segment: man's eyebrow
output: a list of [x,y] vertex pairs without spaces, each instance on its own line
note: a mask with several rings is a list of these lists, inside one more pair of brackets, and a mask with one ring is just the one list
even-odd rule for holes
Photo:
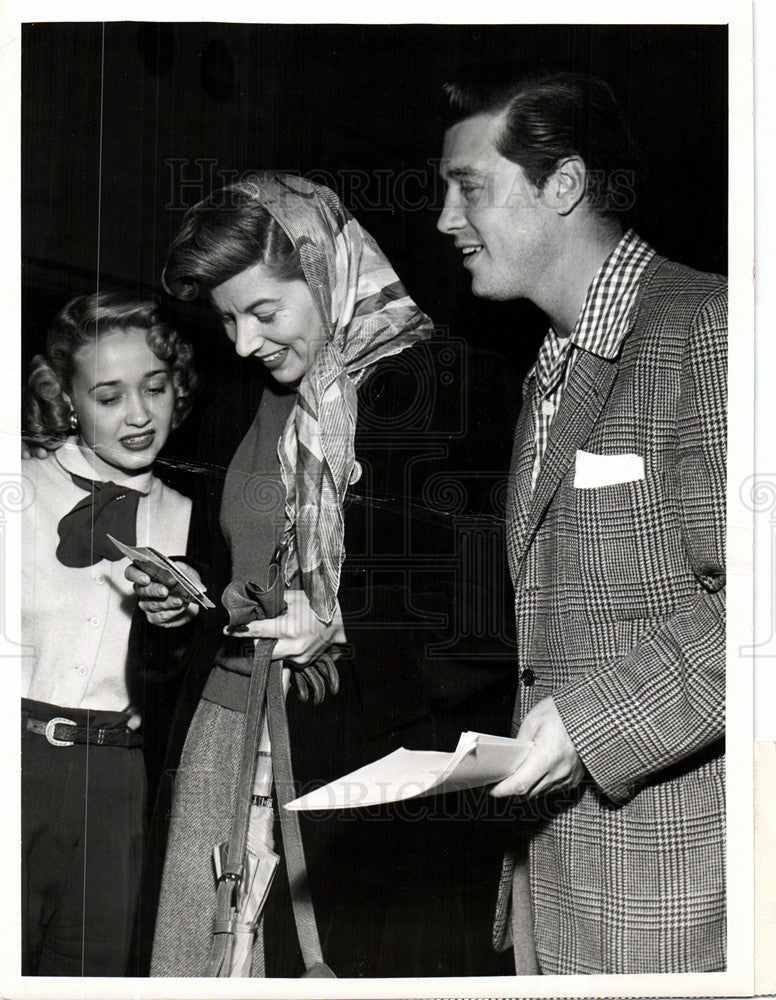
[[462,165],[463,166],[443,167],[442,172],[445,178],[457,179],[473,177],[478,178],[485,176],[484,172],[472,166]]

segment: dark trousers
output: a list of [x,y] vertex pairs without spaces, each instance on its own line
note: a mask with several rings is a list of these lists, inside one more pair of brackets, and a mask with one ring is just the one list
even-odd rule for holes
[[[61,715],[83,726],[88,713],[24,700],[22,718],[22,971],[23,975],[71,976],[125,976],[140,879],[146,786],[145,768],[141,749],[77,745],[61,747],[51,745],[44,736],[26,732],[26,716],[43,721]],[[119,713],[89,712],[89,725],[116,729],[127,721]]]

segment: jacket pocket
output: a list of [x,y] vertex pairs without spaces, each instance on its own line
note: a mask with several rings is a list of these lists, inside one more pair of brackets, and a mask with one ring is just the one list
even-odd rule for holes
[[694,589],[692,575],[683,549],[678,504],[664,490],[661,476],[649,472],[643,479],[587,489],[575,489],[569,479],[562,484],[559,511],[557,566],[564,582],[569,611],[594,621],[608,618],[618,620],[667,618],[684,598],[690,598]]

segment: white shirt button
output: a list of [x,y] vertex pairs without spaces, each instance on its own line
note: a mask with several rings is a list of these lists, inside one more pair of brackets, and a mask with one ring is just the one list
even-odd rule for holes
[[86,667],[84,666],[78,666],[76,669],[78,674],[82,676],[86,675],[87,671]]
[[95,583],[99,585],[104,585],[106,581],[106,580],[105,576],[101,575],[95,578]]
[[101,623],[100,622],[99,618],[95,617],[91,617],[93,618],[90,618],[90,623],[94,628],[99,627]]
[[542,413],[546,416],[552,416],[555,412],[556,407],[554,403],[548,399],[544,399],[542,402]]

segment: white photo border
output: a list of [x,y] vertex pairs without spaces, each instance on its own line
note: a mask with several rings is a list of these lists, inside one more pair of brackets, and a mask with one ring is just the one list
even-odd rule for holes
[[[0,970],[0,995],[14,998],[149,997],[179,998],[240,997],[304,998],[321,997],[639,997],[750,996],[753,992],[753,842],[752,751],[753,659],[741,651],[753,641],[752,511],[746,502],[744,485],[753,474],[754,297],[752,281],[754,247],[752,5],[746,0],[661,0],[626,11],[623,2],[553,3],[551,19],[544,4],[522,0],[507,4],[481,0],[474,11],[477,23],[550,23],[729,24],[730,65],[729,222],[731,317],[728,502],[730,555],[728,633],[728,844],[729,965],[726,972],[701,975],[516,977],[455,980],[176,980],[22,979],[19,975],[19,741],[8,735],[0,757],[0,780],[7,805],[0,843],[5,888]],[[21,306],[19,268],[20,224],[18,199],[8,194],[20,191],[20,24],[34,21],[105,20],[106,6],[89,0],[72,0],[65,11],[53,2],[4,3],[0,17],[0,88],[4,153],[0,167],[6,199],[3,248],[5,346],[3,400],[0,412],[1,490],[20,482],[18,425]],[[470,4],[411,0],[364,5],[338,0],[325,4],[292,0],[270,10],[252,3],[224,0],[217,6],[138,1],[111,5],[110,20],[345,23],[465,23],[473,18]],[[6,735],[17,732],[20,689],[16,664],[20,614],[18,587],[22,554],[12,515],[0,518],[0,551],[3,560],[2,657],[5,662],[5,693],[0,712]]]

